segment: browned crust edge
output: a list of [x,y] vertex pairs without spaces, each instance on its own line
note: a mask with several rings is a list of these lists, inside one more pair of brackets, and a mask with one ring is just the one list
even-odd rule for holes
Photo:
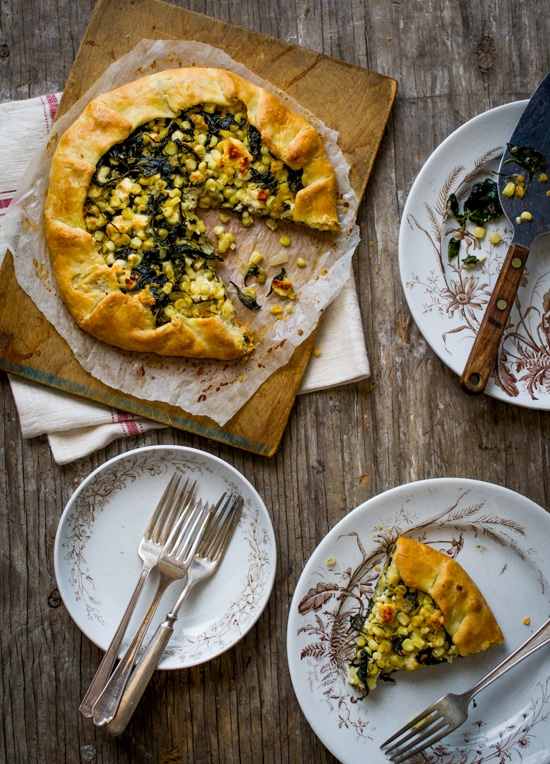
[[409,587],[423,591],[430,595],[442,613],[445,627],[462,656],[485,650],[492,645],[502,643],[504,638],[500,628],[490,608],[478,587],[457,561],[425,544],[406,537],[402,537],[397,540],[393,559],[404,583]]

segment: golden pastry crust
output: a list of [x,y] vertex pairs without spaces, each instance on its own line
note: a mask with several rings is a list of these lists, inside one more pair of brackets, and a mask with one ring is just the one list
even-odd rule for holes
[[504,639],[498,623],[478,587],[457,561],[425,544],[402,536],[397,541],[393,558],[393,562],[406,586],[425,592],[430,595],[443,614],[445,628],[462,657],[485,649],[492,645],[502,643]]
[[[98,250],[93,235],[87,230],[84,215],[88,190],[99,161],[114,145],[127,139],[137,128],[154,119],[173,118],[188,109],[206,103],[229,109],[245,106],[248,122],[258,130],[264,143],[275,157],[300,174],[302,187],[297,191],[290,219],[316,229],[338,231],[336,177],[321,140],[313,126],[267,91],[230,72],[218,69],[193,68],[162,71],[127,84],[94,99],[61,138],[52,159],[45,211],[45,233],[61,295],[79,326],[92,335],[110,344],[132,351],[154,352],[163,355],[230,360],[246,355],[253,349],[253,341],[248,331],[237,319],[229,300],[225,300],[224,309],[216,315],[200,316],[174,315],[169,322],[158,326],[147,300],[120,289],[120,283]],[[275,211],[266,214],[278,217]]]

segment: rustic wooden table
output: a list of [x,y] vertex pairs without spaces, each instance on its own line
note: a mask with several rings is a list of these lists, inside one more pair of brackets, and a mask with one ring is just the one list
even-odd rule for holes
[[[544,506],[550,506],[548,413],[510,405],[486,396],[465,397],[454,374],[434,354],[412,321],[400,282],[397,254],[399,223],[408,192],[428,156],[446,136],[470,118],[495,106],[528,97],[550,67],[550,18],[539,0],[406,0],[390,3],[385,0],[310,0],[303,2],[243,0],[239,3],[181,0],[175,4],[395,78],[400,89],[358,217],[363,233],[354,264],[372,373],[370,381],[298,397],[277,455],[268,460],[172,428],[116,442],[92,455],[60,468],[53,460],[46,437],[23,441],[7,375],[1,373],[1,554],[0,677],[1,694],[0,759],[11,764],[60,763],[217,762],[335,762],[310,728],[296,701],[287,666],[286,630],[289,605],[303,566],[326,533],[354,507],[390,487],[427,478],[456,476],[484,480],[510,488]],[[102,655],[79,631],[56,594],[52,545],[63,507],[79,483],[95,468],[124,450],[150,444],[181,444],[212,452],[236,467],[254,484],[269,508],[277,537],[278,567],[272,598],[256,627],[227,654],[191,670],[157,673],[126,733],[116,740],[81,717],[77,707]],[[0,11],[0,101],[18,100],[63,89],[93,9],[94,2],[5,0]]]

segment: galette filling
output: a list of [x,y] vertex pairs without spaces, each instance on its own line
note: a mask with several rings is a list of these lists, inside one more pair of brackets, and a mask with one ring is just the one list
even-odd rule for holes
[[216,315],[231,319],[235,313],[225,286],[216,273],[215,262],[235,246],[232,235],[217,226],[215,246],[207,235],[206,226],[194,211],[213,207],[238,213],[244,227],[252,224],[254,214],[276,219],[291,218],[296,194],[302,187],[301,172],[293,170],[271,154],[256,128],[248,122],[245,110],[232,112],[210,104],[202,104],[173,118],[153,120],[136,129],[125,141],[112,147],[99,162],[89,188],[84,213],[85,225],[95,240],[98,251],[116,274],[121,291],[131,293],[149,307],[159,325],[169,322],[176,313],[189,318]]
[[374,595],[370,600],[366,614],[353,616],[353,624],[359,631],[354,659],[349,669],[349,682],[367,691],[374,690],[378,680],[394,681],[390,676],[396,670],[414,670],[423,666],[452,660],[460,654],[445,628],[441,611],[431,596],[424,592],[407,587],[401,579],[396,566],[391,562],[380,578]]

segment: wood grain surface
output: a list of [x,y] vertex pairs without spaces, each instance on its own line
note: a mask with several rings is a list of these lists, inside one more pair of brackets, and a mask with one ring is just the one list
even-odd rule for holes
[[[350,182],[361,200],[390,114],[396,91],[395,80],[330,58],[294,45],[156,0],[140,0],[137,10],[135,0],[100,0],[95,8],[68,79],[58,113],[62,114],[78,100],[111,63],[131,51],[142,39],[168,39],[197,40],[217,47],[287,92],[339,133],[339,144],[350,165]],[[272,374],[223,427],[207,416],[194,416],[178,407],[159,401],[144,401],[107,386],[80,366],[66,343],[18,285],[14,275],[12,258],[7,257],[0,275],[0,292],[10,292],[11,300],[0,305],[0,368],[55,388],[266,456],[272,456],[278,447],[314,344],[315,332],[297,347],[289,362]],[[348,97],[359,106],[358,114],[346,107]]]
[[[355,506],[388,488],[419,479],[454,476],[484,480],[506,486],[545,507],[550,507],[550,414],[506,404],[486,396],[470,397],[461,392],[458,379],[434,354],[411,319],[400,283],[397,254],[400,218],[410,187],[429,155],[454,128],[491,107],[528,97],[550,68],[550,18],[543,0],[349,0],[343,3],[330,0],[180,0],[173,4],[397,79],[400,89],[358,216],[363,236],[354,264],[372,373],[369,381],[296,398],[278,453],[270,460],[191,433],[168,429],[118,441],[90,456],[62,467],[54,463],[46,437],[23,441],[7,375],[1,373],[1,469],[0,684],[1,690],[0,759],[10,764],[169,764],[311,764],[332,764],[337,762],[313,733],[299,707],[289,677],[286,655],[286,622],[293,591],[305,563],[326,533]],[[78,631],[58,596],[53,565],[53,543],[62,508],[81,481],[107,459],[132,447],[173,443],[201,448],[230,462],[252,482],[268,506],[276,532],[279,560],[273,596],[255,628],[232,650],[209,663],[189,670],[157,673],[125,735],[115,740],[79,715],[78,704],[101,658],[101,652]],[[67,80],[94,9],[92,0],[4,0],[0,8],[0,98],[22,99],[71,87]]]

